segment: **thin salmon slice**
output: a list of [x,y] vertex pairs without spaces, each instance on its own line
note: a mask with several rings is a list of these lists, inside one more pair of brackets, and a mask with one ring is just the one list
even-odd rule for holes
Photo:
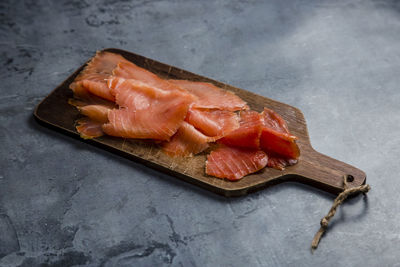
[[103,135],[102,126],[104,123],[108,122],[108,112],[112,109],[116,107],[114,103],[98,98],[94,97],[88,102],[82,100],[74,99],[69,99],[69,104],[73,105],[79,110],[81,114],[87,116],[87,117],[77,120],[77,124],[76,128],[82,137],[86,139],[98,137]]
[[198,108],[209,109],[218,109],[232,111],[236,111],[241,110],[248,109],[247,103],[230,91],[224,90],[210,83],[189,81],[187,80],[168,80],[169,82],[179,86],[184,89],[185,89],[197,97],[199,99],[194,103],[194,107]]
[[260,139],[260,146],[262,150],[272,155],[280,156],[286,159],[297,159],[300,155],[300,151],[295,141],[298,138],[295,136],[290,134],[287,124],[281,116],[272,110],[265,107],[262,113],[264,127],[263,127]]
[[207,157],[206,166],[206,173],[209,175],[234,181],[238,180],[247,175],[256,172],[260,170],[266,166],[268,161],[268,156],[263,151],[259,150],[251,150],[240,148],[235,147],[221,146],[215,150],[210,153]]
[[89,139],[99,137],[105,134],[104,133],[102,129],[102,127],[103,123],[95,121],[87,117],[79,119],[75,122],[77,123],[76,128],[80,135],[83,139]]
[[151,86],[153,86],[163,90],[179,90],[184,91],[183,89],[176,85],[166,80],[161,78],[155,74],[145,69],[138,66],[131,62],[122,62],[112,71],[113,75],[119,77],[127,79],[134,79],[145,83]]
[[274,157],[273,153],[271,156],[271,153],[267,153],[268,157],[268,161],[267,166],[268,167],[280,170],[284,170],[285,168],[285,167],[293,165],[297,163],[297,159],[292,159],[282,158],[282,156],[276,155]]
[[108,52],[97,52],[96,54],[83,70],[76,78],[73,83],[71,83],[70,87],[74,92],[74,96],[78,98],[83,98],[87,96],[87,92],[105,99],[112,101],[114,101],[114,96],[110,92],[110,90],[105,79],[109,78],[113,70],[117,67],[118,63],[123,62],[129,62],[124,58],[120,55]]
[[224,144],[226,145],[245,148],[252,149],[260,149],[260,137],[263,124],[262,118],[260,114],[254,111],[248,110],[240,112],[240,127],[219,140],[218,139],[218,143]]
[[168,140],[178,129],[186,116],[189,106],[192,102],[192,97],[188,94],[178,90],[168,91],[162,90],[136,80],[115,77],[108,80],[108,84],[120,108],[109,111],[108,115],[109,123],[103,125],[103,131],[109,135],[130,138]]
[[79,109],[81,114],[86,116],[93,120],[94,121],[102,123],[107,123],[108,121],[108,113],[111,109],[109,107],[101,105],[88,105],[80,108]]
[[225,110],[204,110],[191,107],[188,112],[187,116],[185,120],[191,124],[197,129],[207,136],[214,137],[218,139],[223,137],[239,127],[239,117],[234,112]]
[[192,156],[197,154],[205,150],[209,147],[208,143],[213,141],[213,139],[203,134],[190,124],[184,121],[181,126],[176,133],[171,139],[171,140],[162,144],[162,148],[164,152],[171,156]]

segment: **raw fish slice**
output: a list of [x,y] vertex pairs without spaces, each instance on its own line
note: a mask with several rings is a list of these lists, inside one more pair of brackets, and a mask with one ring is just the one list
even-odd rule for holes
[[116,98],[116,102],[120,107],[120,109],[111,110],[108,114],[109,123],[103,125],[103,131],[109,135],[130,138],[168,140],[178,129],[181,125],[186,115],[192,100],[190,95],[179,90],[169,91],[162,90],[134,80],[126,80],[122,78],[115,77],[108,80],[108,84]]
[[97,102],[95,101],[90,101],[88,102],[76,99],[70,98],[72,99],[69,99],[68,103],[74,106],[79,110],[81,114],[89,117],[93,120],[100,122],[108,122],[108,111],[116,107],[115,103],[103,100]]
[[262,114],[264,122],[264,126],[277,131],[277,132],[289,134],[289,130],[286,121],[277,113],[272,110],[265,107],[262,113]]
[[224,90],[210,83],[189,81],[187,80],[168,80],[168,81],[185,89],[194,95],[198,97],[198,100],[194,103],[194,107],[198,108],[211,109],[217,109],[233,111],[248,109],[248,107],[245,102],[233,93],[229,91]]
[[[115,108],[115,104],[111,102],[97,98],[92,98],[89,104],[85,101],[74,99],[69,99],[69,104],[73,105],[79,110],[81,114],[87,116],[87,117],[77,120],[77,124],[76,128],[83,138],[87,139],[90,138],[98,137],[104,134],[102,130],[102,124],[108,122],[108,114],[109,110]],[[95,104],[97,102],[100,104]]]
[[297,159],[289,159],[283,158],[280,156],[274,156],[268,153],[267,152],[268,157],[268,161],[267,166],[268,167],[274,168],[280,170],[284,170],[285,168],[285,167],[293,165],[297,163]]
[[101,105],[87,105],[80,108],[79,109],[81,114],[86,116],[93,120],[94,121],[102,123],[107,123],[108,121],[108,113],[111,109],[109,107]]
[[204,134],[208,136],[216,137],[218,139],[239,128],[239,117],[235,113],[231,111],[221,110],[202,110],[194,108],[190,108],[188,112],[187,116],[185,120],[199,130]]
[[206,166],[206,174],[220,178],[226,178],[233,181],[238,180],[247,175],[255,172],[263,168],[267,165],[268,159],[267,155],[263,151],[259,150],[249,150],[240,148],[221,146],[215,150],[210,153],[207,157]]
[[296,159],[300,156],[300,152],[295,140],[292,135],[277,132],[277,131],[267,128],[263,128],[260,140],[260,146],[262,150],[268,153],[275,154],[287,158]]
[[170,82],[159,77],[155,74],[149,71],[138,66],[131,62],[121,62],[113,71],[113,75],[119,77],[127,79],[134,79],[145,83],[151,86],[156,87],[160,89],[169,91],[170,90],[178,90],[185,91],[178,86]]
[[129,61],[122,56],[118,54],[104,51],[99,51],[101,52],[97,52],[95,57],[89,62],[85,68],[81,73],[81,75],[79,75],[78,80],[84,79],[85,74],[95,73],[106,74],[111,74],[114,68],[120,63],[127,62],[127,63],[131,62]]
[[184,121],[181,126],[176,133],[171,139],[171,140],[162,144],[162,148],[164,152],[171,156],[192,156],[199,153],[203,151],[209,147],[208,143],[214,140],[206,136],[197,130],[190,124]]
[[114,101],[114,97],[110,94],[110,91],[106,84],[105,79],[106,79],[110,76],[109,75],[99,74],[94,74],[90,76],[96,76],[96,79],[100,79],[98,80],[86,80],[78,81],[72,84],[71,84],[70,88],[74,91],[76,97],[80,98],[79,97],[82,93],[85,90],[90,93],[105,99],[112,101]]
[[71,83],[70,87],[74,92],[75,97],[80,98],[85,95],[85,91],[105,99],[112,101],[114,101],[114,97],[110,94],[110,90],[107,86],[105,79],[109,78],[112,73],[113,69],[121,62],[129,62],[124,58],[120,55],[108,52],[97,52],[95,57],[89,62],[82,72],[78,75],[73,83]]
[[176,110],[172,113],[164,114],[161,112],[154,114],[144,111],[135,112],[129,109],[130,108],[110,111],[108,115],[109,123],[103,125],[103,130],[106,134],[119,137],[143,139],[170,140],[169,139],[178,129],[182,122],[184,116],[179,116],[183,113],[176,106]]
[[219,140],[218,142],[226,145],[245,148],[252,149],[260,149],[260,137],[263,123],[262,118],[260,114],[254,111],[248,110],[250,111],[244,111],[240,112],[240,127]]
[[102,128],[103,123],[94,121],[87,117],[79,119],[76,121],[77,125],[76,128],[82,138],[87,139],[89,139],[97,137],[104,135]]
[[101,105],[106,106],[110,108],[114,108],[118,106],[113,102],[103,99],[87,92],[86,91],[86,95],[82,98],[76,99],[78,98],[70,98],[68,101],[69,104],[74,106],[78,108],[81,107],[88,105]]
[[189,93],[185,91],[181,90],[173,90],[167,91],[140,81],[132,79],[126,79],[118,77],[114,77],[108,80],[108,85],[111,89],[111,91],[116,97],[116,103],[121,107],[129,107],[138,110],[148,109],[151,105],[155,106],[160,105],[165,105],[165,102],[174,101],[174,100],[179,102],[184,100],[184,105],[188,107],[193,101],[193,96]]
[[279,156],[285,159],[297,159],[300,155],[300,151],[295,141],[298,138],[295,136],[290,134],[286,123],[277,113],[269,109],[265,108],[262,114],[264,125],[261,135],[260,141],[260,145],[261,149],[269,154]]

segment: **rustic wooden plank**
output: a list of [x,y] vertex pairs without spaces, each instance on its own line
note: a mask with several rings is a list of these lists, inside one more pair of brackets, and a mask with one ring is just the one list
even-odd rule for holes
[[236,182],[227,181],[206,175],[204,170],[206,153],[202,153],[191,158],[172,158],[163,153],[158,146],[150,142],[104,136],[90,140],[81,139],[74,126],[75,120],[79,116],[78,111],[67,102],[72,95],[72,91],[68,87],[85,65],[82,66],[62,83],[41,102],[35,110],[34,114],[37,120],[41,123],[80,139],[126,157],[140,162],[148,166],[170,174],[189,182],[225,196],[240,196],[259,189],[284,181],[297,181],[311,185],[335,194],[343,190],[343,175],[350,175],[349,186],[358,186],[365,183],[366,177],[364,172],[354,167],[316,152],[311,145],[304,116],[300,110],[291,106],[202,76],[123,50],[110,48],[103,51],[118,53],[139,66],[149,70],[164,78],[183,79],[198,81],[209,82],[233,92],[247,102],[251,109],[261,112],[266,107],[273,109],[287,121],[290,131],[299,138],[298,142],[301,152],[298,164],[287,168],[283,171],[267,168],[246,177]]

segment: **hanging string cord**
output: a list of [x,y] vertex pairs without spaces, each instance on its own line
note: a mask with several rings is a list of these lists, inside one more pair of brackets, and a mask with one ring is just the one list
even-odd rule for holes
[[321,226],[317,233],[316,233],[312,242],[311,248],[312,252],[318,247],[321,238],[325,232],[328,227],[328,225],[330,221],[335,214],[337,209],[347,198],[349,196],[353,194],[360,193],[366,194],[371,188],[370,185],[367,184],[355,187],[349,188],[348,187],[347,177],[348,176],[344,175],[343,184],[344,182],[344,189],[335,199],[331,208],[326,216],[322,218],[320,224]]

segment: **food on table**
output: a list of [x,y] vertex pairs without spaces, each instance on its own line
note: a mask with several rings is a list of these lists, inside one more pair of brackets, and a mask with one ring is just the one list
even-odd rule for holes
[[259,149],[260,147],[260,137],[263,124],[262,117],[257,111],[247,110],[240,112],[240,127],[226,135],[225,137],[221,138],[218,142],[226,145],[231,146],[246,148]]
[[224,90],[210,83],[190,81],[186,80],[167,80],[170,82],[186,90],[192,94],[198,97],[198,99],[193,105],[194,108],[211,109],[215,109],[233,111],[237,111],[241,110],[248,109],[246,102],[241,99],[233,93],[229,91]]
[[71,84],[70,86],[75,96],[68,102],[77,108],[84,117],[78,118],[76,128],[83,138],[95,138],[105,134],[117,137],[154,140],[164,152],[173,157],[189,157],[201,153],[208,153],[206,164],[206,174],[234,181],[262,169],[266,166],[281,170],[296,163],[301,153],[296,143],[297,137],[291,134],[286,123],[282,117],[272,110],[267,108],[261,113],[249,109],[246,102],[233,93],[209,83],[184,80],[166,80],[151,72],[136,65],[117,54],[106,52],[98,52]]
[[114,53],[98,52],[95,57],[91,60],[70,86],[74,93],[75,97],[81,98],[89,93],[108,100],[113,101],[115,100],[113,95],[112,95],[108,86],[107,85],[106,79],[111,75],[113,70],[117,67],[118,63],[126,62],[130,63],[126,59],[119,55]]
[[240,127],[239,120],[239,116],[234,112],[226,110],[221,110],[215,109],[211,110],[207,109],[199,109],[191,107],[188,112],[185,120],[191,124],[207,136],[216,137],[216,138],[225,136],[229,133],[236,129]]
[[205,150],[209,147],[209,143],[214,141],[214,139],[205,135],[199,131],[192,125],[184,121],[183,121],[180,127],[170,141],[164,142],[162,146],[163,151],[172,156],[192,156],[201,152]]
[[177,90],[165,91],[133,79],[125,79],[117,77],[109,78],[107,83],[120,108],[111,110],[108,113],[109,122],[103,125],[103,130],[106,134],[119,137],[163,140],[167,140],[174,135],[183,122],[189,108],[192,98],[190,94]]
[[268,167],[272,167],[283,170],[285,166],[289,166],[295,164],[297,161],[297,159],[300,155],[300,151],[296,143],[297,137],[290,134],[287,124],[281,116],[272,110],[264,107],[264,110],[261,114],[263,118],[263,126],[261,135],[260,140],[260,148],[264,151],[270,156],[268,164]]
[[268,157],[264,151],[258,150],[241,148],[237,147],[221,146],[215,150],[210,153],[207,157],[206,166],[206,174],[214,176],[220,178],[226,178],[229,180],[238,180],[247,175],[255,172],[260,170],[266,166],[268,161]]

